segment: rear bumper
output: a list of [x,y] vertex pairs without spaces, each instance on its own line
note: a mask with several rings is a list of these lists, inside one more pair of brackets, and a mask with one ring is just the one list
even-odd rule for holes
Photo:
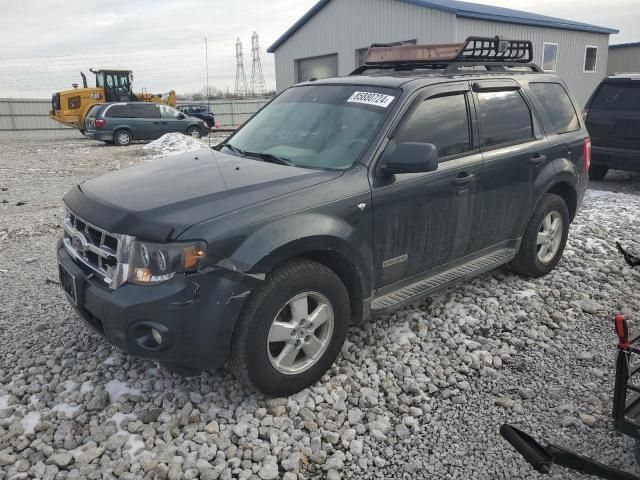
[[94,140],[105,141],[113,141],[113,132],[107,132],[92,130],[85,130],[85,135],[86,137]]
[[612,169],[628,171],[640,172],[640,151],[621,149],[606,147],[592,146],[592,165],[607,167]]
[[[74,277],[77,305],[69,298],[70,303],[84,321],[113,345],[134,356],[151,359],[175,366],[197,370],[218,368],[224,364],[229,352],[231,339],[236,321],[249,294],[259,280],[239,274],[220,269],[187,276],[178,274],[168,282],[153,286],[126,284],[115,290],[110,289],[100,279],[93,277],[79,265],[74,262],[65,249],[59,247],[57,253],[58,262]],[[151,327],[162,334],[162,341],[159,345],[150,341]]]

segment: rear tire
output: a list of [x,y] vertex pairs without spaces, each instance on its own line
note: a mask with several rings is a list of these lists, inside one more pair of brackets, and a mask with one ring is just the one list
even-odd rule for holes
[[522,275],[533,277],[541,277],[552,271],[561,259],[567,240],[570,222],[567,206],[563,198],[554,194],[545,194],[536,207],[526,227],[520,248],[516,256],[509,265],[512,270]]
[[186,130],[186,135],[197,139],[201,138],[202,134],[202,133],[199,127],[194,126],[190,127]]
[[589,179],[593,181],[602,181],[606,175],[609,169],[608,167],[600,166],[591,166],[589,170]]
[[117,130],[114,134],[114,144],[121,146],[126,146],[130,145],[133,139],[131,133],[127,130],[120,129],[122,130]]
[[269,274],[263,286],[252,294],[244,308],[233,335],[231,350],[231,365],[237,377],[249,386],[265,394],[275,396],[286,396],[296,393],[317,381],[332,365],[339,353],[346,337],[350,318],[350,307],[348,293],[340,278],[330,269],[317,262],[299,259],[288,262]]

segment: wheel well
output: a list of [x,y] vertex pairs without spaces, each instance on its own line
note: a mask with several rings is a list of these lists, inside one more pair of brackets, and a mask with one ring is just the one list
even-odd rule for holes
[[574,187],[567,183],[563,182],[554,185],[546,192],[561,196],[564,200],[567,206],[569,212],[570,220],[573,221],[577,211],[577,193]]
[[362,274],[354,263],[347,257],[336,251],[311,251],[300,254],[298,257],[304,258],[315,261],[324,265],[336,273],[345,286],[349,295],[352,319],[356,323],[363,319],[363,300],[366,296],[364,289],[364,284]]
[[116,129],[113,134],[114,140],[119,131],[125,131],[130,134],[130,135],[133,141],[134,137],[132,132],[129,128],[125,127],[120,127]]

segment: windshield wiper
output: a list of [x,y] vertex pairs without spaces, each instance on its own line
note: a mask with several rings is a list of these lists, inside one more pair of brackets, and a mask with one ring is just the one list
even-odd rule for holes
[[295,164],[286,158],[267,153],[250,152],[246,151],[242,153],[246,156],[251,156],[259,158],[267,162],[283,165],[292,166],[296,166]]
[[246,152],[236,147],[229,143],[226,143],[221,146],[227,148],[233,152],[239,155],[244,156],[246,155]]

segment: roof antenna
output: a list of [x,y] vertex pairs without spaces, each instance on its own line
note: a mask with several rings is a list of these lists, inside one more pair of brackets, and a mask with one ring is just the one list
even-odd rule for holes
[[[206,74],[206,90],[207,108],[207,112],[211,112],[210,105],[210,96],[209,79],[208,56],[208,47],[207,38],[206,35],[204,39],[205,41],[205,52]],[[207,136],[209,149],[211,147],[211,130],[210,128]]]

